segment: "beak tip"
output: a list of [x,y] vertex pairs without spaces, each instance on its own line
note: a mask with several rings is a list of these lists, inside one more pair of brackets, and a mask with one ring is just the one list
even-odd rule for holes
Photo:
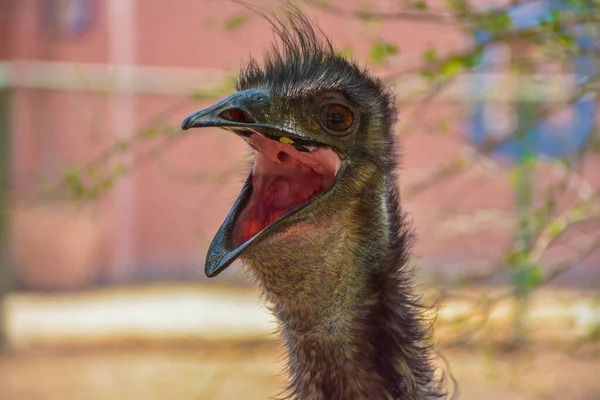
[[187,130],[189,129],[191,124],[190,122],[190,118],[186,118],[182,123],[181,125],[181,129],[183,130]]
[[205,274],[208,278],[212,278],[218,275],[224,268],[220,268],[208,265],[205,268]]

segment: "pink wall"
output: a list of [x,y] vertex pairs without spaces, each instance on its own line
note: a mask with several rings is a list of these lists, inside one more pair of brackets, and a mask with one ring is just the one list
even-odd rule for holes
[[[163,154],[160,161],[145,164],[132,175],[134,213],[132,217],[132,244],[133,266],[115,266],[113,249],[116,232],[123,228],[116,216],[114,195],[105,196],[92,211],[85,211],[100,231],[91,247],[94,256],[87,261],[93,272],[82,280],[99,276],[105,279],[127,280],[141,275],[182,276],[201,272],[207,246],[227,212],[240,187],[243,173],[236,173],[221,182],[199,179],[199,173],[215,176],[228,170],[244,151],[244,144],[224,131],[191,132]],[[34,194],[40,181],[59,180],[65,167],[80,165],[101,152],[115,136],[108,123],[114,96],[90,92],[63,92],[17,88],[14,92],[13,188],[18,205],[26,199],[39,203],[39,196]],[[259,57],[271,38],[270,27],[263,21],[232,2],[188,0],[166,1],[137,0],[135,15],[136,52],[133,56],[138,65],[235,70],[252,54]],[[489,260],[501,252],[512,228],[512,221],[469,227],[462,224],[458,235],[440,215],[448,209],[471,216],[478,210],[509,210],[512,200],[506,173],[486,174],[478,167],[458,178],[450,179],[419,195],[405,197],[406,208],[412,215],[420,237],[415,250],[427,264],[455,265],[469,263],[472,268],[478,268],[477,260]],[[11,29],[13,59],[47,60],[92,63],[108,63],[110,54],[106,13],[107,1],[98,1],[93,27],[81,37],[56,39],[42,29],[41,0],[15,1]],[[339,48],[354,47],[359,59],[364,59],[370,41],[381,37],[396,42],[402,54],[421,53],[431,44],[450,51],[465,45],[467,40],[450,27],[408,22],[397,23],[385,22],[376,29],[360,21],[343,19],[321,12],[313,12]],[[408,188],[463,152],[462,125],[458,122],[451,133],[444,135],[427,132],[439,120],[460,121],[469,114],[464,105],[436,103],[421,118],[428,123],[417,123],[404,140],[402,186]],[[182,100],[182,96],[146,94],[134,97],[134,120],[141,122]],[[188,102],[168,114],[168,121],[177,124],[190,113],[208,105]],[[240,14],[249,16],[247,23],[232,32],[224,28],[229,17]],[[71,229],[59,219],[58,225],[44,228],[51,239],[59,241],[61,229]],[[34,254],[36,249],[22,244],[20,254]],[[29,256],[30,264],[45,263]],[[52,207],[46,206],[48,213],[54,213]]]

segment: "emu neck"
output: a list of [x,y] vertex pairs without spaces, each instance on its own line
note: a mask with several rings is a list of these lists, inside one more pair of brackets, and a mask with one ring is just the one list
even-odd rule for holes
[[385,177],[372,177],[367,189],[351,199],[340,197],[340,207],[333,205],[331,213],[320,220],[308,222],[295,228],[296,235],[275,237],[244,257],[260,284],[263,292],[281,326],[281,331],[288,354],[291,398],[316,400],[357,399],[426,399],[425,392],[432,382],[433,370],[429,361],[429,352],[423,343],[426,338],[419,319],[422,310],[414,301],[409,272],[403,269],[407,259],[409,234],[402,225],[395,192],[395,182],[387,182]]

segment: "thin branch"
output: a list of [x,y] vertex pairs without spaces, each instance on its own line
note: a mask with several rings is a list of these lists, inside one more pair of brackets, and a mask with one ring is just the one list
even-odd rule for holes
[[[352,18],[364,20],[394,20],[398,21],[405,20],[416,22],[452,25],[450,24],[475,27],[481,18],[490,15],[501,15],[507,12],[515,6],[535,2],[540,0],[529,0],[513,1],[507,7],[494,9],[490,11],[474,11],[472,6],[470,6],[460,12],[437,12],[413,10],[406,8],[400,11],[378,12],[367,10],[348,9],[331,4],[329,1],[315,0],[304,0],[305,3],[314,7],[343,18]],[[597,22],[600,16],[589,13],[579,18],[574,23],[572,17],[567,17],[568,23],[562,27],[572,26],[579,23],[583,24]]]
[[[490,45],[525,40],[538,40],[545,34],[556,34],[555,28],[548,28],[544,26],[536,26],[528,29],[510,30],[496,34],[483,42],[470,45],[465,51],[459,52],[453,52],[446,56],[430,62],[426,62],[415,67],[386,75],[386,81],[393,81],[407,74],[414,73],[436,73],[445,65],[454,60],[459,59],[466,59],[483,51]],[[578,18],[570,16],[561,20],[560,27],[565,28],[573,27],[578,25],[600,23],[600,14],[599,12],[582,15],[577,14]],[[592,79],[586,85],[587,89],[591,91],[598,90],[598,79]]]
[[121,152],[123,147],[124,146],[128,147],[142,138],[149,127],[159,122],[174,111],[179,108],[188,103],[191,99],[185,98],[167,107],[141,124],[135,129],[131,138],[125,141],[117,141],[105,149],[102,153],[86,164],[81,167],[83,169],[90,168],[105,163],[114,155]]
[[524,132],[529,132],[541,119],[548,118],[558,112],[564,110],[564,107],[572,104],[583,96],[593,91],[599,90],[598,85],[600,81],[600,73],[592,77],[585,83],[577,88],[574,94],[572,94],[568,100],[553,107],[541,110],[536,117],[531,119],[526,126],[521,127],[512,134],[499,139],[485,141],[475,146],[465,145],[473,150],[474,156],[464,156],[458,157],[448,164],[440,168],[418,183],[408,187],[406,190],[409,196],[419,194],[426,190],[433,185],[450,177],[455,176],[472,166],[477,156],[486,156],[490,154],[500,146],[507,143],[512,140],[517,138]]
[[600,215],[600,209],[596,207],[596,209],[586,214],[583,210],[582,215],[575,217],[571,216],[573,209],[572,207],[566,211],[560,216],[553,221],[544,229],[541,232],[538,239],[534,244],[531,253],[531,257],[533,261],[538,261],[551,244],[562,235],[552,235],[551,233],[552,227],[556,224],[562,227],[561,234],[567,230],[568,226],[596,216]]
[[304,2],[314,7],[333,14],[340,17],[347,17],[365,20],[408,20],[416,22],[426,22],[442,24],[453,24],[457,22],[457,15],[452,13],[444,12],[435,13],[431,12],[405,9],[400,11],[382,12],[375,12],[368,10],[356,10],[348,9],[331,4],[332,3],[316,0],[304,0]]
[[572,257],[566,261],[557,263],[553,265],[549,268],[550,271],[545,278],[541,284],[541,285],[546,284],[552,281],[557,278],[564,273],[580,264],[582,262],[590,255],[596,251],[600,249],[600,233],[595,238],[591,240],[588,244],[582,248]]
[[447,164],[433,172],[429,176],[410,186],[405,189],[407,196],[413,196],[418,195],[437,184],[450,178],[458,175],[473,166],[473,158],[469,158],[464,156],[459,156]]

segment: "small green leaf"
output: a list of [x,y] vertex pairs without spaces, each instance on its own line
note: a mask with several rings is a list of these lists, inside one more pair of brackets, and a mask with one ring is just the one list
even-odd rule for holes
[[528,268],[519,276],[521,285],[527,288],[534,288],[538,286],[544,279],[545,275],[545,271],[540,265],[536,265],[531,268]]
[[600,153],[600,134],[596,134],[596,136],[592,137],[591,142],[591,151],[595,153]]
[[359,17],[364,20],[372,19],[371,18],[372,15],[370,6],[366,4],[363,4],[359,6],[358,11]]
[[552,24],[555,28],[560,27],[560,14],[559,10],[555,9],[552,9],[551,12],[550,20]]
[[553,239],[559,236],[564,230],[566,226],[565,222],[555,221],[548,227],[547,232],[548,235],[550,239]]
[[509,30],[512,26],[512,20],[509,14],[507,13],[503,13],[499,15],[498,16],[498,17],[494,19],[493,29],[497,31],[504,32]]
[[345,48],[338,52],[338,55],[343,58],[347,60],[351,59],[353,52],[352,48]]
[[63,182],[69,190],[71,194],[76,197],[81,197],[85,192],[83,181],[78,171],[72,170],[64,173],[63,178]]
[[460,16],[469,14],[471,10],[471,8],[469,4],[466,0],[447,0],[448,7],[451,12],[455,14]]
[[397,47],[393,44],[379,41],[373,44],[371,48],[370,57],[371,63],[378,65],[382,64],[390,57],[397,54]]
[[581,208],[574,208],[570,210],[568,214],[571,221],[579,221],[583,219],[583,212]]
[[464,63],[461,59],[455,58],[453,58],[444,64],[441,68],[441,74],[448,78],[456,76],[459,73],[464,69]]
[[430,47],[423,53],[423,57],[425,61],[429,63],[433,63],[437,61],[439,58],[438,54],[435,48],[434,47]]
[[479,29],[486,30],[493,34],[500,34],[505,33],[511,29],[512,25],[512,20],[510,16],[507,12],[493,11],[484,14],[477,20],[477,24]]
[[101,178],[102,174],[101,169],[96,166],[90,166],[85,169],[85,172],[88,176],[89,177],[95,180],[99,180]]
[[381,19],[369,19],[367,23],[367,28],[371,31],[373,31],[377,30],[381,27],[382,23]]
[[570,34],[564,32],[560,32],[562,33],[557,34],[557,39],[556,41],[562,49],[563,51],[568,52],[577,52],[578,48],[579,48],[577,43],[574,37]]
[[509,252],[504,255],[504,261],[508,266],[513,267],[517,267],[529,264],[531,259],[531,257],[529,253],[521,251],[515,251],[513,252]]
[[471,68],[475,67],[480,64],[481,60],[483,56],[483,49],[482,49],[475,51],[463,57],[464,63],[466,68]]
[[438,76],[439,74],[435,72],[431,71],[428,71],[424,70],[426,71],[421,71],[420,74],[424,81],[429,84],[434,82]]
[[441,134],[447,134],[449,131],[449,124],[447,121],[443,121],[439,123],[437,127],[437,132]]
[[100,192],[106,192],[112,189],[114,185],[114,179],[109,179],[102,181],[98,186],[99,193]]
[[159,132],[157,128],[155,127],[151,127],[141,132],[140,137],[143,139],[148,140],[156,138],[159,134]]
[[237,29],[246,23],[247,19],[247,17],[241,14],[237,14],[232,16],[226,20],[225,25],[225,29],[232,31]]
[[123,140],[116,143],[117,147],[120,152],[124,152],[130,150],[132,145],[133,144],[129,141]]
[[424,11],[428,9],[428,6],[425,0],[416,0],[411,4],[411,8],[416,9],[414,10]]
[[113,169],[112,174],[111,174],[113,178],[116,178],[122,176],[127,172],[127,168],[122,164],[119,164]]

